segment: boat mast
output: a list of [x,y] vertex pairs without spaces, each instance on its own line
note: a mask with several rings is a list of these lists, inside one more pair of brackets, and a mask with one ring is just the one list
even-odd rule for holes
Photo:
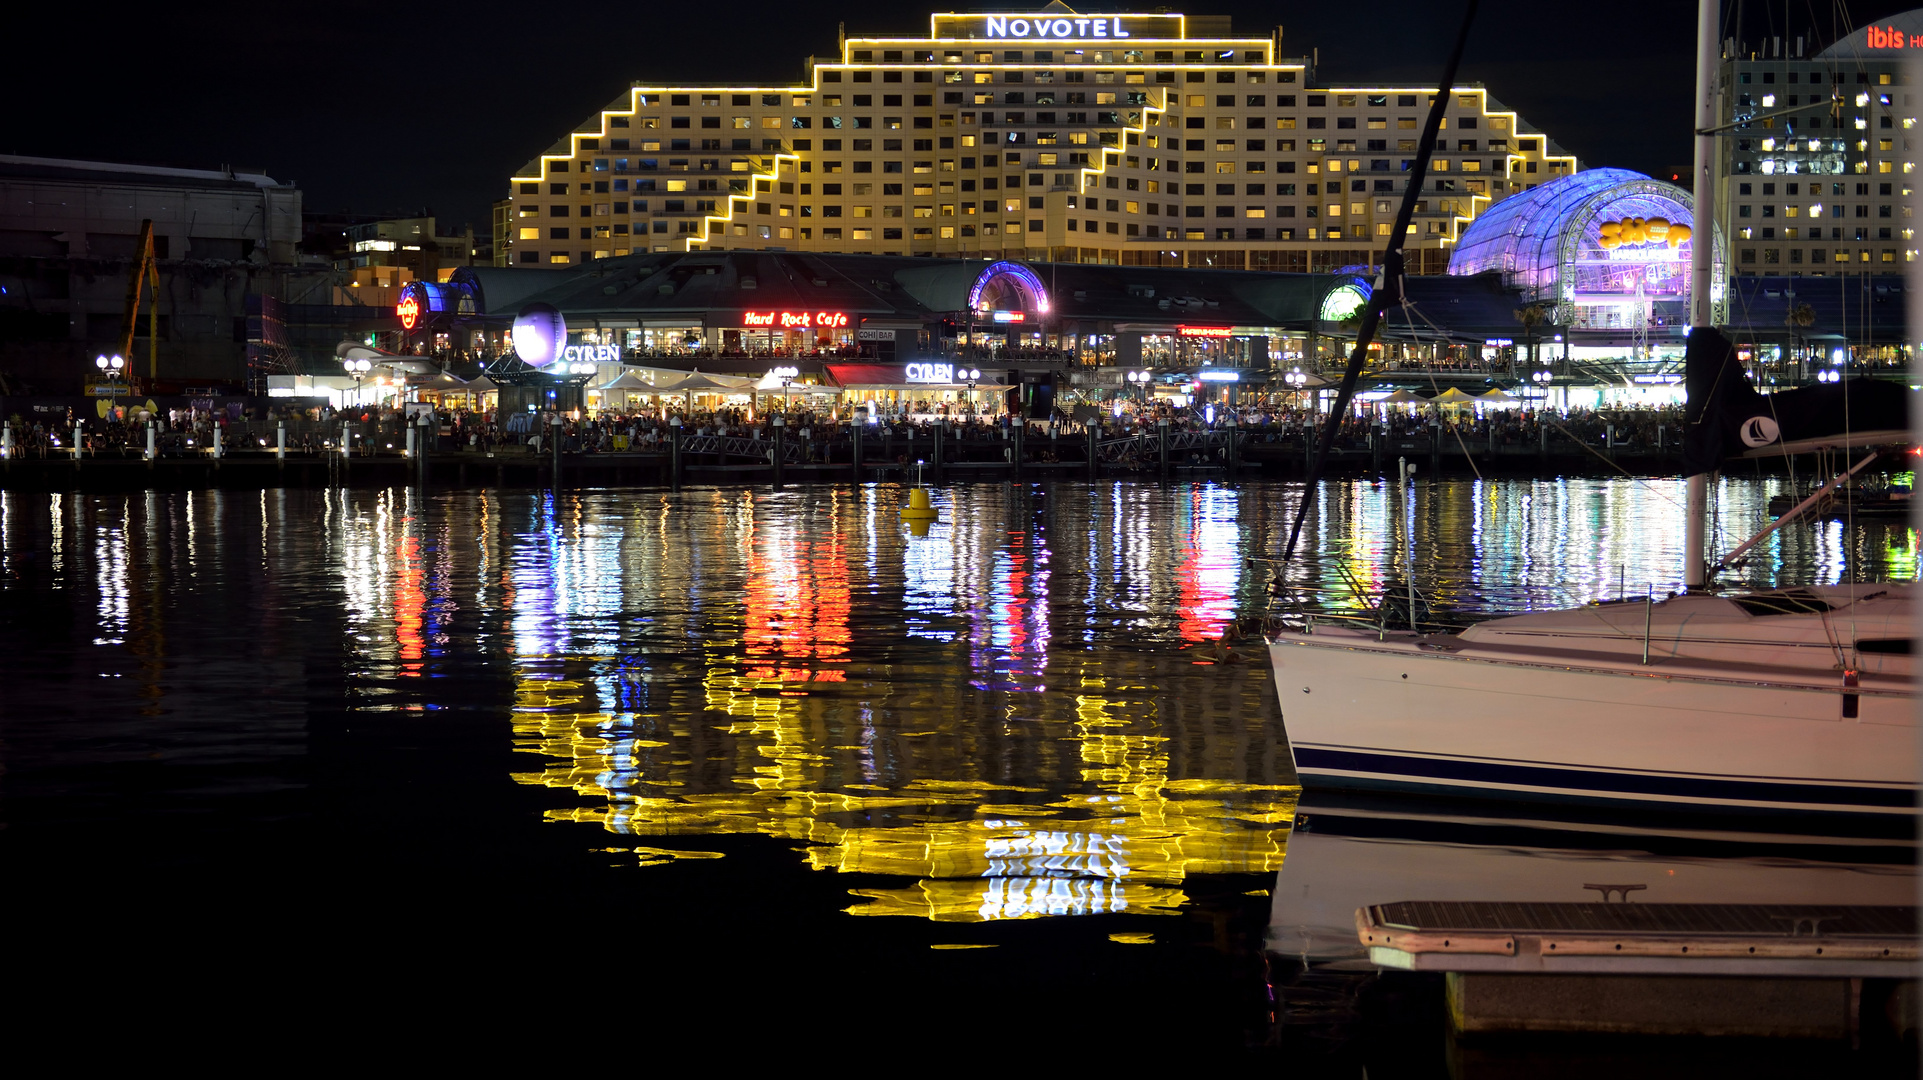
[[[1714,171],[1716,156],[1716,128],[1719,118],[1716,78],[1720,70],[1719,0],[1698,0],[1693,215],[1690,304],[1690,329],[1713,327],[1712,281],[1716,226]],[[1686,511],[1684,553],[1684,584],[1689,591],[1701,590],[1706,584],[1706,542],[1708,473],[1689,476],[1686,481]]]

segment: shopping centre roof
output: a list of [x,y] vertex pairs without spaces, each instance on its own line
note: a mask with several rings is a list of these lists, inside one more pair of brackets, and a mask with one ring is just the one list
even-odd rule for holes
[[1564,237],[1571,225],[1580,227],[1579,215],[1597,198],[1617,190],[1630,191],[1655,181],[1641,173],[1615,168],[1596,168],[1548,182],[1490,206],[1464,232],[1449,260],[1449,274],[1460,276],[1498,270],[1526,289],[1546,287],[1554,275]]

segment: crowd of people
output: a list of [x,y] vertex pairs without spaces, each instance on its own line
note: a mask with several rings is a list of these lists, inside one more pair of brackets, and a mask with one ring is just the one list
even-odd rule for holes
[[[406,442],[411,421],[433,452],[546,453],[559,438],[566,453],[643,452],[662,449],[674,434],[768,440],[777,415],[808,460],[827,460],[833,447],[852,440],[851,424],[862,423],[865,440],[902,440],[933,435],[932,424],[945,423],[947,437],[961,442],[1011,439],[1012,417],[928,401],[902,403],[901,412],[873,418],[844,405],[827,410],[801,404],[782,413],[736,407],[687,410],[678,404],[591,414],[455,409],[435,411],[427,425],[402,409],[372,406],[345,410],[264,408],[253,413],[173,408],[159,415],[118,410],[106,417],[60,416],[10,417],[7,423],[12,454],[45,457],[71,453],[77,437],[84,455],[139,456],[146,452],[151,421],[155,451],[165,456],[205,452],[218,442],[225,454],[275,451],[284,426],[288,453],[338,452],[344,431],[358,456],[397,452]],[[1341,446],[1364,447],[1373,434],[1392,439],[1441,438],[1475,450],[1495,446],[1537,446],[1542,439],[1611,448],[1676,450],[1680,446],[1681,410],[1675,407],[1553,411],[1492,408],[1474,412],[1420,406],[1382,409],[1345,418],[1337,434]],[[1025,433],[1038,455],[1063,438],[1083,439],[1093,424],[1101,441],[1154,437],[1165,423],[1172,432],[1197,431],[1233,423],[1248,443],[1300,443],[1320,432],[1325,416],[1287,403],[1215,408],[1129,401],[1125,406],[1061,410]]]

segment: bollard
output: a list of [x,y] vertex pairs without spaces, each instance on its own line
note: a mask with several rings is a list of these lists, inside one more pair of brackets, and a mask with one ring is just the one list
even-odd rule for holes
[[423,484],[427,482],[429,474],[430,449],[438,439],[438,421],[432,412],[421,415],[420,432],[416,440],[416,449],[418,453],[418,481]]
[[278,465],[284,466],[286,453],[286,422],[282,420],[277,423],[276,440],[276,457]]
[[222,435],[222,430],[218,422],[210,422],[209,440],[211,445],[211,453],[215,466],[219,467],[224,449]]
[[1018,416],[1011,419],[1011,434],[1013,442],[1012,451],[1013,476],[1017,481],[1023,477],[1024,451],[1023,443],[1026,425],[1026,420]]
[[1088,479],[1092,481],[1099,478],[1098,448],[1099,422],[1091,422],[1086,426],[1087,462]]
[[1439,473],[1443,436],[1440,422],[1436,422],[1431,428],[1430,451],[1432,473]]
[[11,422],[0,423],[0,459],[4,459],[10,469],[14,454],[14,435]]
[[416,454],[416,433],[414,424],[409,424],[406,428],[405,435],[404,456],[410,459],[414,458]]
[[773,488],[780,489],[783,485],[783,480],[785,449],[785,417],[775,416],[771,423],[773,430]]
[[668,422],[670,431],[671,469],[671,487],[678,492],[682,479],[682,448],[681,444],[682,422],[680,416],[671,416]]
[[151,420],[147,423],[146,434],[146,444],[144,457],[150,468],[157,458],[157,427],[155,422]]
[[1230,480],[1236,479],[1239,474],[1238,445],[1239,427],[1235,420],[1231,418],[1225,422],[1226,440],[1226,463]]
[[1171,475],[1169,436],[1170,421],[1165,418],[1157,421],[1161,479],[1165,482],[1169,480]]
[[862,422],[858,416],[851,422],[852,436],[852,465],[853,481],[858,485],[862,480],[862,469],[864,453],[863,441],[864,435]]
[[343,421],[340,449],[340,465],[343,483],[345,482],[346,474],[351,463],[352,431],[351,422]]
[[551,478],[551,486],[559,488],[562,479],[563,451],[564,434],[562,418],[556,414],[551,420],[550,431],[553,447]]
[[1538,422],[1539,444],[1539,462],[1546,466],[1549,455],[1548,441],[1549,437],[1549,427],[1547,423]]
[[83,438],[82,421],[76,420],[74,425],[72,439],[73,462],[76,469],[80,467],[82,454]]
[[1398,456],[1398,472],[1397,474],[1398,486],[1407,481],[1408,474],[1408,466],[1406,456]]
[[1387,440],[1381,425],[1376,425],[1371,431],[1369,436],[1372,460],[1372,471],[1379,477],[1382,473],[1382,467],[1383,451]]

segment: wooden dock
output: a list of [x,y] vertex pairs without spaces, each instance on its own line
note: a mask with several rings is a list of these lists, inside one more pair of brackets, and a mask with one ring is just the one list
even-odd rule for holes
[[[1866,1024],[1902,1033],[1913,1016],[1918,968],[1917,911],[1914,907],[1738,904],[1642,904],[1602,901],[1581,903],[1447,902],[1408,901],[1367,906],[1355,912],[1358,937],[1374,963],[1385,968],[1445,974],[1449,1021],[1458,1032],[1547,1032],[1859,1040]],[[1594,886],[1604,896],[1629,894],[1623,886]]]
[[1404,970],[1548,973],[1675,974],[1914,978],[1919,956],[1915,907],[1709,904],[1563,903],[1483,903],[1407,901],[1361,907],[1356,914],[1358,935],[1376,965]]

